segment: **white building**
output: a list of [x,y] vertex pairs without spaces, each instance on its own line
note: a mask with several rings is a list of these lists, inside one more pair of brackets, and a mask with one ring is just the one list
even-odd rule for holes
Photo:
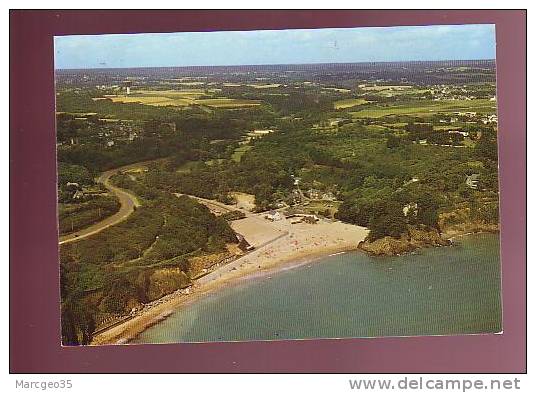
[[283,219],[283,217],[279,212],[275,211],[270,211],[265,215],[265,219],[272,221],[278,221]]
[[259,135],[266,135],[274,132],[274,130],[272,129],[260,129],[256,130],[253,130],[253,133]]

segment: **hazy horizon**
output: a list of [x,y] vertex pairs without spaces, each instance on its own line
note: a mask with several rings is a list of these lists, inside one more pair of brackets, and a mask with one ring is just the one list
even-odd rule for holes
[[495,26],[488,24],[474,25],[449,25],[382,27],[303,29],[236,31],[114,34],[63,36],[55,36],[55,70],[140,68],[222,67],[370,63],[495,60]]
[[305,63],[279,63],[257,64],[240,64],[218,65],[196,65],[178,66],[174,65],[166,66],[144,66],[122,67],[102,67],[80,68],[56,68],[56,71],[69,71],[96,70],[103,71],[110,70],[133,69],[172,68],[210,68],[255,67],[295,66],[309,66],[332,65],[338,65],[369,64],[385,64],[408,63],[426,63],[455,62],[463,63],[464,62],[497,61],[495,58],[483,58],[481,59],[450,59],[428,60],[413,60],[391,61],[371,61],[349,62]]

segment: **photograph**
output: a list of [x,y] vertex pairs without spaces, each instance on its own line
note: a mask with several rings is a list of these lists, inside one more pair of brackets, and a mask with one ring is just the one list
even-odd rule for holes
[[501,282],[498,138],[501,104],[496,86],[496,40],[494,23],[445,25],[73,35],[54,35],[54,60],[58,230],[61,331],[62,346],[225,342],[503,334]]

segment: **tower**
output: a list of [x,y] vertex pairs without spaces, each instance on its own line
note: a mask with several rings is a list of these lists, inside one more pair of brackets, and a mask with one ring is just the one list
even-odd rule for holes
[[132,85],[132,81],[126,80],[128,81],[124,81],[123,84],[125,86],[126,90],[126,94],[129,95],[130,93],[130,89]]

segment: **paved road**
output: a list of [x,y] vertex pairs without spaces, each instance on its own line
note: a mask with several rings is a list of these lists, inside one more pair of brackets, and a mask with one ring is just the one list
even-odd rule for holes
[[135,195],[115,186],[110,183],[110,178],[114,175],[121,171],[143,167],[151,161],[128,165],[104,172],[95,180],[99,183],[103,184],[108,191],[116,196],[120,203],[120,208],[118,212],[107,218],[84,229],[59,237],[59,245],[80,240],[96,234],[109,227],[115,225],[124,220],[135,210],[135,207],[139,207],[140,203]]
[[220,202],[213,200],[203,198],[192,195],[179,193],[173,193],[177,197],[183,196],[183,195],[196,200],[210,208],[211,207],[215,207],[217,211],[217,209],[224,210],[228,212],[239,211],[245,214],[246,217],[258,216],[250,211],[236,206],[226,205]]

